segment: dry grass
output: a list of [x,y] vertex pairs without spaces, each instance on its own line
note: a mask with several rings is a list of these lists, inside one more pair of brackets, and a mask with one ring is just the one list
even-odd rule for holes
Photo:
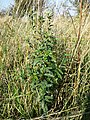
[[[30,21],[23,22],[23,20],[5,16],[6,17],[0,18],[0,67],[1,65],[0,72],[0,86],[1,92],[0,99],[1,113],[0,115],[1,119],[8,117],[5,119],[14,118],[18,118],[17,116],[28,119],[28,115],[30,118],[29,112],[32,108],[32,97],[34,93],[31,93],[30,82],[31,84],[31,78],[26,68],[27,64],[30,64],[32,60],[32,53],[35,51],[37,43],[40,41],[36,40],[39,38],[38,34],[35,34],[32,28]],[[76,44],[79,26],[79,17],[72,18],[73,20],[72,22],[71,18],[65,18],[62,16],[60,16],[56,19],[54,19],[53,24],[53,33],[58,39],[58,43],[56,48],[58,64],[59,64],[60,57],[66,52],[68,60],[68,62],[65,66],[66,68],[66,72],[63,78],[64,82],[62,87],[58,96],[58,104],[59,104],[63,103],[62,110],[60,107],[57,112],[56,110],[55,112],[55,106],[51,112],[46,115],[47,120],[52,119],[52,116],[59,120],[69,120],[67,119],[74,120],[81,120],[83,117],[83,112],[87,109],[84,105],[88,99],[87,96],[89,94],[90,86],[90,33],[89,35],[90,27],[90,15],[88,15],[87,18],[83,16],[82,28],[81,31],[79,48],[75,49],[76,51],[73,57],[73,61],[71,61],[72,54]],[[39,120],[43,117],[38,117],[40,118],[35,118]],[[44,27],[48,27],[45,24]],[[20,92],[19,94],[19,90],[20,88]],[[90,98],[88,101],[90,102]]]

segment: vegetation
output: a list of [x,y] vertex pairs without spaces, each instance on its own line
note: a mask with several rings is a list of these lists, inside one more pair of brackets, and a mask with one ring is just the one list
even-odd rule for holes
[[[40,14],[35,14],[35,10],[32,15],[28,10],[29,17],[26,16],[22,17],[22,15],[19,11],[19,18],[14,16],[10,16],[7,14],[1,17],[0,18],[0,119],[19,119],[42,120],[89,120],[90,112],[90,37],[89,33],[90,27],[90,14],[86,15],[87,14],[82,5],[82,0],[80,2],[79,14],[73,17],[69,14],[64,16],[62,15],[55,14],[50,9],[43,11],[44,15]],[[25,7],[22,11],[24,16],[26,8]],[[19,10],[21,11],[21,6]]]
[[19,0],[15,0],[14,13],[15,14],[20,17],[21,16],[26,15],[24,14],[29,15],[30,15],[34,13],[38,13],[40,16],[42,14],[42,10],[44,3],[45,0],[21,0],[23,1]]

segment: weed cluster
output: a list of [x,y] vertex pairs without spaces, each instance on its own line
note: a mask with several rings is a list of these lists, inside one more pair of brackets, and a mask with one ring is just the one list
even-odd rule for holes
[[[83,36],[84,31],[82,31],[81,36],[79,36],[78,40],[80,43],[77,42],[77,36],[75,36],[75,32],[72,28],[72,24],[70,23],[70,19],[66,20],[64,17],[60,18],[62,22],[68,23],[60,26],[59,22],[56,26],[57,21],[52,23],[52,15],[48,14],[46,18],[40,17],[38,23],[38,24],[34,21],[30,19],[26,22],[24,22],[20,19],[10,17],[4,18],[1,18],[6,20],[3,22],[2,20],[0,27],[1,31],[0,32],[0,119],[31,119],[37,117],[36,119],[48,119],[46,120],[53,119],[70,119],[72,120],[85,119],[89,120],[88,116],[90,110],[89,106],[90,102],[89,94],[90,86],[90,46],[90,41],[86,40],[87,36]],[[78,22],[75,17],[75,22]],[[85,24],[87,24],[87,20],[86,22]],[[78,43],[78,47],[77,44],[75,44]]]

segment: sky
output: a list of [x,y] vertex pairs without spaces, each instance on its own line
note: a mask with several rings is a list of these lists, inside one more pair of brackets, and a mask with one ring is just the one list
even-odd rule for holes
[[[0,0],[0,11],[3,9],[7,9],[8,8],[12,5],[14,4],[14,0]],[[60,5],[61,2],[65,2],[66,1],[67,2],[69,0],[49,0],[51,1],[55,1],[57,4],[57,6]],[[70,12],[72,15],[75,14],[72,10]],[[61,8],[60,10],[62,11]]]
[[5,9],[12,5],[13,3],[14,5],[14,0],[0,0],[0,10]]
[[[14,0],[0,0],[0,10],[3,9],[8,8],[10,5],[14,4]],[[56,1],[58,4],[58,1],[63,1],[61,0],[53,0],[51,1]]]

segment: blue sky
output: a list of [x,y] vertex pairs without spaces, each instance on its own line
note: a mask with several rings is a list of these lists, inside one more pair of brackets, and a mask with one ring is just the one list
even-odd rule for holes
[[[7,8],[14,4],[14,0],[0,0],[0,10],[5,9]],[[52,1],[55,1],[57,3],[57,7],[61,2],[65,2],[65,1],[68,2],[68,0],[52,0]],[[73,12],[71,9],[70,13],[73,15],[75,14],[75,12]],[[68,5],[70,5],[68,4]],[[51,0],[50,0],[51,1]],[[61,10],[62,11],[62,10]]]
[[0,0],[0,10],[3,9],[8,8],[10,5],[14,4],[14,0]]
[[[14,0],[0,0],[0,11],[2,9],[8,8],[10,5],[14,4]],[[50,1],[55,1],[57,4],[57,5],[63,1],[63,2],[67,0],[50,0]],[[68,1],[68,0],[67,1]]]
[[[0,10],[3,9],[7,8],[12,4],[14,4],[14,0],[0,0]],[[59,1],[63,1],[63,0],[53,0],[51,1],[56,1],[58,4],[58,1],[61,2]]]

